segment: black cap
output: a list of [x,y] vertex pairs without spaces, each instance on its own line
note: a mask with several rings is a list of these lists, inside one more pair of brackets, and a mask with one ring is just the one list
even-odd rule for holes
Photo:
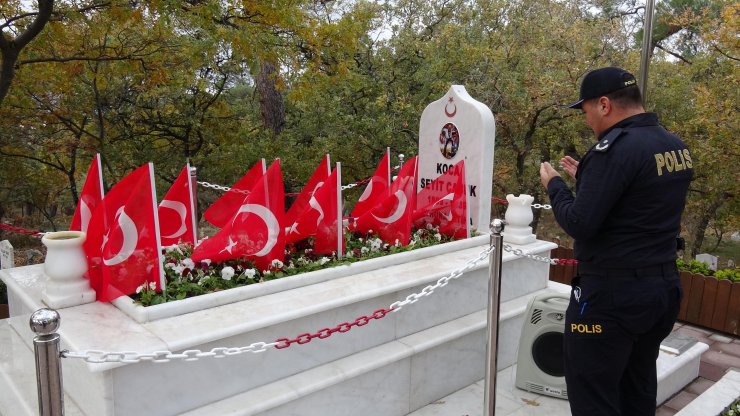
[[586,74],[581,84],[580,93],[580,99],[576,102],[567,106],[568,108],[577,109],[581,108],[583,101],[604,96],[621,89],[636,85],[636,79],[632,74],[618,67],[606,67],[594,70]]

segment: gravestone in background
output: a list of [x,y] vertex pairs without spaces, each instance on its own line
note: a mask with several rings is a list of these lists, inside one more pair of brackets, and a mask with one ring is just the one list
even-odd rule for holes
[[718,257],[712,255],[707,253],[703,253],[696,256],[696,260],[704,263],[708,265],[709,269],[716,271],[718,267]]
[[8,269],[14,267],[14,252],[12,246],[8,240],[0,241],[0,269]]
[[429,104],[422,113],[419,134],[419,180],[417,192],[461,160],[465,160],[466,180],[468,189],[469,221],[471,226],[481,232],[488,232],[490,227],[490,214],[494,155],[495,125],[493,113],[486,105],[473,99],[462,86],[454,84],[442,98]]

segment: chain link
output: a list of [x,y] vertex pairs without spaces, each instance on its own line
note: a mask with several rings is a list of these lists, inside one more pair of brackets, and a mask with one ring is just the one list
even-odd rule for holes
[[394,313],[401,309],[404,306],[412,304],[424,297],[432,294],[437,289],[445,286],[453,279],[457,279],[465,273],[473,268],[481,261],[487,258],[495,248],[492,244],[491,246],[481,252],[477,258],[469,260],[462,268],[455,270],[448,275],[438,279],[436,283],[426,286],[418,293],[409,294],[404,300],[392,303],[389,308]]
[[310,333],[305,333],[298,335],[295,339],[281,338],[277,339],[275,347],[277,349],[282,349],[290,347],[292,344],[296,343],[300,345],[303,345],[317,338],[320,339],[325,339],[338,332],[343,333],[347,332],[354,327],[360,327],[368,324],[373,319],[378,320],[386,316],[393,309],[389,308],[387,309],[380,309],[375,311],[369,316],[362,315],[352,322],[344,322],[332,328],[324,328],[312,334]]
[[537,261],[547,263],[551,265],[573,265],[578,264],[578,260],[574,259],[564,259],[552,258],[545,256],[541,256],[533,254],[527,253],[520,249],[513,249],[510,245],[504,244],[503,246],[504,250],[513,254],[519,257],[525,257]]
[[260,353],[265,351],[269,348],[276,346],[278,342],[267,343],[263,342],[258,342],[242,347],[220,347],[214,348],[209,351],[193,350],[187,350],[177,354],[167,350],[156,351],[149,353],[138,353],[133,351],[108,352],[97,350],[87,350],[80,352],[73,352],[65,350],[61,352],[61,356],[65,358],[71,358],[82,359],[89,363],[138,363],[144,361],[148,361],[156,363],[162,363],[180,359],[184,361],[193,361],[203,358],[223,358],[229,356],[250,352],[251,353]]
[[531,205],[533,207],[531,208],[540,209],[550,210],[552,209],[551,205],[547,204],[540,204],[536,203]]

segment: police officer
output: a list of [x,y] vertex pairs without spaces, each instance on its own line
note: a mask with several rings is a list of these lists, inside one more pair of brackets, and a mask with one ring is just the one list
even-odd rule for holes
[[608,67],[589,72],[581,83],[580,100],[568,107],[580,110],[599,141],[579,160],[567,157],[560,161],[561,168],[576,179],[575,196],[555,169],[547,161],[540,165],[540,178],[549,195],[556,221],[575,241],[575,256],[578,261],[578,275],[573,280],[564,333],[564,355],[567,388],[572,415],[611,415],[634,416],[655,414],[657,385],[656,364],[660,343],[671,331],[679,310],[682,293],[676,263],[676,241],[694,162],[685,144],[677,137],[660,126],[656,114],[645,112],[634,75],[620,68]]

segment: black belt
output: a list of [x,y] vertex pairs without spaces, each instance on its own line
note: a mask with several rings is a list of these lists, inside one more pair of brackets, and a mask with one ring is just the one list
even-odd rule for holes
[[581,263],[578,264],[578,275],[595,275],[618,278],[621,277],[625,278],[630,277],[651,277],[672,276],[678,274],[676,263],[674,261],[656,265],[638,268],[609,268]]

